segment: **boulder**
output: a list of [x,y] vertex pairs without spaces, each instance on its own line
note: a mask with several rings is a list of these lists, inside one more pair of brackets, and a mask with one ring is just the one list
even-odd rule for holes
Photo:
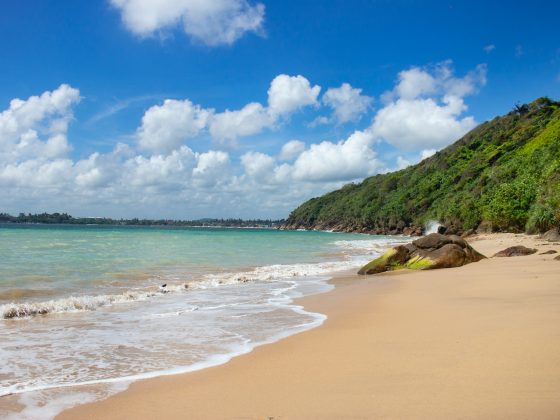
[[395,247],[390,249],[384,254],[366,265],[359,270],[357,274],[372,274],[404,268],[425,270],[426,269],[448,268],[461,266],[469,263],[478,261],[486,257],[476,251],[463,239],[455,235],[445,235],[437,233],[432,233],[414,241],[412,243]]
[[555,254],[558,252],[555,250],[549,250],[544,252],[543,252],[538,255],[541,255]]
[[542,235],[541,237],[551,242],[555,242],[560,241],[560,228],[556,227],[552,229],[551,229]]
[[520,245],[517,246],[513,246],[498,252],[492,257],[507,257],[522,256],[529,255],[533,254],[537,252],[537,249],[530,248]]
[[468,237],[476,234],[476,230],[471,228],[464,232],[463,233],[461,236],[462,238],[466,238]]
[[559,260],[560,262],[560,255],[559,255],[555,257],[554,256],[554,260]]

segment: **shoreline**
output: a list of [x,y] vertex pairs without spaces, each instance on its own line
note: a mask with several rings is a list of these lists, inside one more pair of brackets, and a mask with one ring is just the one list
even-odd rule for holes
[[373,276],[344,275],[333,278],[334,290],[294,301],[309,311],[327,314],[328,318],[321,326],[256,348],[251,352],[234,358],[225,364],[189,373],[137,381],[126,390],[104,400],[63,411],[57,418],[271,418],[560,418],[560,355],[556,350],[560,344],[560,294],[559,261],[552,261],[554,255],[538,255],[543,251],[560,247],[532,236],[512,234],[490,234],[468,239],[474,248],[488,256],[504,248],[522,243],[540,250],[537,254],[522,257],[493,258],[459,268],[408,273],[394,272]]

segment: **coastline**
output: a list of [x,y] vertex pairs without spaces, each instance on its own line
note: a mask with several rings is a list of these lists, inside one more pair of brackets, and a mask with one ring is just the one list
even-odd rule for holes
[[560,418],[560,314],[560,261],[553,261],[554,255],[538,255],[543,251],[560,247],[532,236],[508,234],[491,234],[469,239],[474,248],[488,256],[511,245],[522,244],[539,249],[538,253],[525,257],[493,258],[458,268],[419,272],[396,272],[366,277],[350,274],[333,278],[334,291],[297,300],[307,310],[326,314],[328,318],[322,326],[255,349],[222,365],[190,373],[144,380],[133,383],[127,390],[102,401],[75,407],[60,414],[57,418],[405,418]]

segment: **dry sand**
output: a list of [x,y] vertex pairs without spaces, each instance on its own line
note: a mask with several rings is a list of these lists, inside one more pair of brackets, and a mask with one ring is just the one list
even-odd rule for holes
[[[560,262],[552,259],[556,256],[535,254],[530,256],[490,259],[455,269],[399,273],[360,277],[351,274],[335,279],[336,289],[332,292],[303,299],[302,303],[306,308],[328,314],[329,318],[323,326],[259,348],[224,365],[192,373],[139,381],[127,390],[104,401],[77,407],[59,415],[64,419],[385,419],[560,419]],[[488,256],[511,245],[521,244],[538,248],[539,253],[551,249],[560,250],[560,246],[522,235],[485,235],[470,241],[473,247]]]

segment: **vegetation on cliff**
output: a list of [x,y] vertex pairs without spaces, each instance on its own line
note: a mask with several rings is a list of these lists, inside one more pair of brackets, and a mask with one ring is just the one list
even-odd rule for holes
[[541,232],[560,224],[560,103],[546,98],[540,98],[529,104],[516,106],[509,114],[481,124],[455,143],[417,164],[396,172],[373,176],[358,184],[350,184],[338,190],[305,202],[292,212],[284,227],[328,229],[382,233],[410,231],[415,227],[423,226],[428,220],[435,219],[458,230],[479,229],[498,231],[516,231]]

